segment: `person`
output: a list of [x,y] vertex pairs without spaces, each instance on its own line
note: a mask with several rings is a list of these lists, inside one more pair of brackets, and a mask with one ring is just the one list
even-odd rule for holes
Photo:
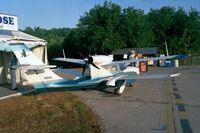
[[[137,55],[135,51],[133,50],[132,50],[129,56],[129,60],[132,60],[137,59]],[[131,87],[134,86],[134,80],[132,79],[128,79],[127,82],[127,86]],[[130,66],[135,67],[136,67],[136,63],[138,62],[132,62],[131,61]]]
[[15,55],[14,55],[11,60],[10,64],[10,68],[11,80],[11,88],[12,90],[16,90],[17,89],[16,84],[16,68],[14,68],[15,64],[16,66],[18,61],[17,59]]
[[[129,60],[133,60],[136,59],[136,52],[133,50],[132,50],[129,56]],[[134,66],[135,67],[136,66],[136,62],[132,62],[131,61],[130,66]]]

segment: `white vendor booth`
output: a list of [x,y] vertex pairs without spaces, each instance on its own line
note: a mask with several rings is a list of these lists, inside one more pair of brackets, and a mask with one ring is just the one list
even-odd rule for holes
[[[23,43],[29,48],[33,51],[34,54],[46,64],[48,64],[47,55],[47,42],[44,40],[34,36],[18,31],[18,23],[17,25],[17,29],[15,26],[13,29],[13,27],[16,21],[17,24],[17,17],[15,16],[0,14],[0,84],[9,84],[11,83],[10,78],[10,73],[9,68],[10,70],[10,65],[11,59],[12,59],[14,54],[13,54],[12,50],[9,46],[14,43]],[[16,77],[17,82],[19,82],[20,78],[20,76],[19,72],[17,72]],[[8,26],[12,25],[11,26],[11,27]]]

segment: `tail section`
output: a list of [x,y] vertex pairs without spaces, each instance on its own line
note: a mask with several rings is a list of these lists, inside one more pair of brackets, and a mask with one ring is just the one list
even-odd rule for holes
[[62,78],[58,76],[47,67],[45,69],[38,69],[39,66],[41,66],[44,68],[45,64],[34,55],[31,50],[27,48],[24,44],[13,44],[12,46],[11,44],[12,51],[13,51],[15,55],[18,60],[19,64],[22,66],[29,66],[33,67],[31,69],[27,69],[24,67],[22,68],[21,77],[23,78],[23,82],[24,80],[28,82],[28,84],[32,84],[33,85],[35,89],[44,88],[46,88],[46,83],[52,82],[53,81],[62,80]]

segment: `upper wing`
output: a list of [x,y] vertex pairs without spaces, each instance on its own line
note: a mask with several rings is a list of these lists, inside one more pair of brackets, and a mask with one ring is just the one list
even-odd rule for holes
[[143,61],[147,61],[154,60],[152,61],[159,60],[171,59],[176,58],[186,58],[190,56],[190,55],[185,54],[183,55],[176,55],[166,56],[158,57],[144,58],[137,59],[127,60],[118,61],[114,61],[108,64],[105,65],[109,65],[114,64],[124,63],[139,62]]

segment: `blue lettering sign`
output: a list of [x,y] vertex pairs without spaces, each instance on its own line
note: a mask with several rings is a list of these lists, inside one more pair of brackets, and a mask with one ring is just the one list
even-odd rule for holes
[[14,18],[12,17],[2,16],[4,17],[0,16],[0,23],[7,24],[14,25]]
[[0,29],[7,30],[19,31],[18,30],[18,17],[17,16],[2,14],[0,12]]
[[8,24],[8,17],[4,16],[3,18],[3,22],[4,24]]
[[13,17],[9,17],[9,23],[10,25],[14,25],[14,20],[13,22],[14,18]]

